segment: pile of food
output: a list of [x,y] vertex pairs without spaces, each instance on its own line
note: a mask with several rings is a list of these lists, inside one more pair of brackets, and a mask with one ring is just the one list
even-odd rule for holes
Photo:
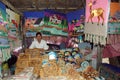
[[59,51],[58,53],[54,52],[52,52],[52,51],[47,54],[44,54],[40,55],[40,50],[38,49],[31,49],[33,50],[28,50],[24,53],[26,54],[20,54],[20,55],[17,62],[16,69],[16,74],[23,70],[23,69],[28,67],[32,67],[34,68],[33,72],[34,76],[35,74],[38,78],[39,76],[42,80],[46,80],[47,77],[47,80],[52,79],[50,78],[55,78],[52,80],[57,80],[59,78],[64,78],[64,80],[66,80],[105,80],[101,78],[101,79],[99,77],[99,73],[94,69],[92,68],[94,67],[90,66],[89,61],[85,60],[84,55],[81,54],[79,50],[80,49],[74,49],[71,51]]

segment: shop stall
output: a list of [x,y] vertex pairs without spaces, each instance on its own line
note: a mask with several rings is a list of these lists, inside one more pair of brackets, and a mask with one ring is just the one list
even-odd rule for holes
[[[94,60],[96,61],[96,57],[93,56],[97,55],[95,51],[97,51],[95,48],[94,52],[92,52],[92,48],[90,43],[86,42],[84,42],[84,37],[83,33],[84,25],[85,11],[84,9],[73,12],[67,14],[67,18],[65,14],[61,13],[51,10],[46,10],[39,12],[31,13],[33,12],[26,12],[24,13],[25,17],[24,36],[26,41],[24,45],[26,46],[25,49],[25,53],[23,53],[19,54],[17,63],[16,64],[16,68],[15,72],[16,76],[11,77],[11,79],[23,78],[25,77],[20,75],[24,74],[24,69],[28,67],[32,67],[33,68],[32,72],[34,75],[34,76],[30,74],[28,77],[26,74],[27,79],[31,78],[30,77],[34,78],[43,79],[43,80],[48,79],[55,79],[76,80],[105,80],[104,77],[100,76],[98,71],[96,69],[96,64],[92,64],[94,63],[93,59]],[[34,39],[36,34],[38,31],[42,33],[43,36],[42,36],[45,41],[46,39],[48,46],[49,44],[49,49],[46,51],[45,51],[38,49],[29,49],[29,47],[31,43]],[[69,24],[69,28],[67,28],[67,19],[70,23]],[[73,22],[70,22],[75,20],[77,22],[71,23]],[[76,16],[71,16],[71,15],[75,15]],[[77,28],[77,31],[74,29]],[[56,44],[57,46],[57,47],[55,46]],[[35,14],[37,15],[32,15]],[[39,13],[39,17],[38,15]]]
[[[58,11],[50,10],[52,9],[47,9],[40,11],[25,11],[22,16],[21,16],[13,11],[0,2],[0,79],[13,80],[120,80],[120,65],[115,65],[120,63],[118,59],[115,63],[112,60],[120,56],[120,47],[119,49],[120,43],[119,35],[120,33],[120,17],[119,19],[120,11],[119,13],[120,8],[118,3],[111,3],[110,0],[100,1],[102,0],[86,0],[86,7],[79,10],[73,11],[65,14]],[[42,39],[45,40],[50,49],[46,50],[36,48],[32,49],[29,48],[31,44],[36,38],[36,33],[41,31],[42,35]],[[102,58],[109,58],[110,64],[102,63]],[[23,19],[21,22],[20,17]]]

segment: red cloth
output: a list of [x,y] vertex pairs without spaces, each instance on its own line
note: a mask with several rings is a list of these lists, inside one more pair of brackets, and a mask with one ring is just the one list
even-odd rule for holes
[[113,44],[120,43],[120,35],[118,34],[111,34],[107,36],[107,44]]
[[103,53],[102,57],[105,58],[109,58],[113,57],[120,56],[120,43],[116,43],[118,44],[109,45],[105,45],[107,46],[103,49]]

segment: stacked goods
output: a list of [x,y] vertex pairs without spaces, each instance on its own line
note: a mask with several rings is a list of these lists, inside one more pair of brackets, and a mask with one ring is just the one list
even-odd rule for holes
[[[80,51],[73,49],[75,50],[69,51],[60,51],[59,54],[55,54],[54,52],[50,52],[51,54],[45,54],[41,56],[40,54],[40,50],[38,49],[31,49],[33,50],[29,49],[31,50],[27,50],[26,49],[25,54],[21,54],[18,59],[17,64],[17,66],[16,73],[21,70],[28,67],[34,67],[34,69],[33,73],[40,77],[42,80],[46,80],[47,77],[47,80],[49,80],[49,78],[52,78],[52,80],[55,80],[53,79],[57,80],[59,77],[66,78],[65,80],[95,80],[93,79],[100,80],[105,80],[103,79],[98,79],[96,78],[100,76],[99,75],[97,71],[90,66],[88,61],[86,60],[85,60],[84,56],[80,53],[78,52]],[[53,54],[52,53],[55,55],[53,56],[57,55],[57,57],[55,58],[51,58],[49,57]],[[54,79],[53,78],[54,76]]]
[[[65,76],[67,80],[94,80],[94,78],[99,77],[98,72],[90,66],[88,61],[86,61],[84,57],[79,51],[79,49],[74,49],[71,51],[60,51],[57,55],[58,58],[53,60],[50,60],[48,56],[46,54],[46,58],[44,57],[45,58],[41,60],[43,60],[42,63],[42,67],[40,71],[40,75],[43,80],[45,80],[47,78],[48,80],[52,78],[53,79],[52,77],[54,76],[54,79],[56,80],[56,77],[59,76]],[[99,79],[97,80],[101,80],[103,79]]]
[[6,80],[34,80],[33,71],[34,68],[32,67],[28,67],[26,68],[18,74],[10,77]]
[[20,54],[18,57],[18,61],[17,61],[15,74],[18,74],[16,73],[20,72],[25,68],[30,67],[34,67],[34,72],[33,70],[34,74],[37,74],[35,75],[39,76],[40,69],[42,64],[40,63],[42,63],[42,59],[40,55],[40,49],[27,49],[24,54]]
[[54,61],[49,61],[49,63],[46,63],[42,68],[40,74],[41,78],[52,76],[58,76],[59,74],[59,68],[56,62],[57,61],[52,60]]
[[20,54],[17,61],[16,65],[16,69],[15,74],[17,74],[23,70],[25,70],[23,69],[29,66],[28,64],[29,58],[29,54]]
[[98,72],[94,69],[92,68],[94,67],[89,66],[82,72],[82,76],[88,80],[95,80],[92,78],[95,78],[99,76]]

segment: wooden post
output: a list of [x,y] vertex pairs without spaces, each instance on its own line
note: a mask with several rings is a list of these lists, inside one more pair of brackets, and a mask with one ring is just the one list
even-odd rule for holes
[[97,46],[97,70],[99,70],[99,68],[102,62],[102,50],[103,50],[102,46],[98,45]]

